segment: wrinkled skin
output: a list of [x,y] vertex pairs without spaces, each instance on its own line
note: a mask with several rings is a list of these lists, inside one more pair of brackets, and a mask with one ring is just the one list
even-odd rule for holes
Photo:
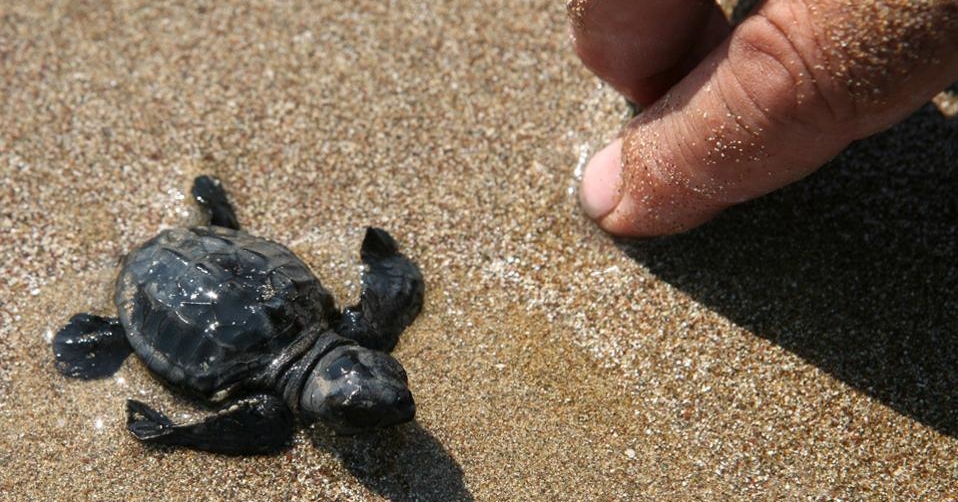
[[652,236],[681,232],[704,223],[726,208],[760,196],[809,175],[852,142],[881,131],[906,117],[958,78],[958,0],[765,0],[733,29],[713,0],[572,0],[568,3],[576,51],[585,65],[643,109],[615,140],[597,152],[586,166],[580,190],[583,211],[609,233],[628,236]]

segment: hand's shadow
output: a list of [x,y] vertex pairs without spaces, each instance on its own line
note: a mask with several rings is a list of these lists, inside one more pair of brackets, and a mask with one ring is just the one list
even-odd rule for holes
[[462,469],[434,436],[414,421],[403,425],[354,436],[337,436],[322,428],[312,431],[312,439],[315,447],[334,453],[346,468],[365,486],[379,495],[395,502],[412,501],[433,501],[466,502],[475,500],[464,484]]
[[618,241],[625,251],[655,274],[745,328],[793,352],[818,367],[894,409],[953,437],[958,433],[958,248],[958,119],[944,119],[930,104],[895,128],[855,144],[813,176],[776,193],[731,210],[708,225],[684,235],[648,241]]

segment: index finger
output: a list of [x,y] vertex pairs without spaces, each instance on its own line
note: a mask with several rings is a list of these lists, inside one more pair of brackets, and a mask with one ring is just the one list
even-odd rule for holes
[[585,65],[633,102],[644,105],[651,103],[677,82],[726,37],[731,29],[721,10],[713,0],[569,0],[567,7],[572,26],[575,50]]

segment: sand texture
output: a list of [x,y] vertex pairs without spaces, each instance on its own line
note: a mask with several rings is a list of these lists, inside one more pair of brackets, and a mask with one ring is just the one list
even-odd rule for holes
[[[574,170],[619,130],[628,115],[623,100],[584,70],[571,52],[563,3],[545,0],[456,2],[0,1],[0,500],[194,501],[743,500],[956,500],[958,483],[958,198],[958,120],[945,119],[930,103],[894,129],[855,144],[816,175],[771,196],[730,210],[712,223],[687,235],[651,241],[614,241],[583,217],[576,202]],[[423,269],[428,290],[423,313],[403,336],[394,355],[406,366],[419,408],[416,422],[363,437],[341,438],[320,427],[299,431],[291,448],[276,456],[239,458],[182,450],[144,448],[125,432],[124,400],[133,396],[183,419],[203,412],[190,401],[174,396],[133,357],[113,377],[89,382],[67,380],[55,371],[49,339],[74,312],[112,313],[112,282],[123,254],[165,227],[199,223],[202,217],[187,193],[193,177],[205,172],[222,178],[248,231],[291,245],[345,306],[359,295],[359,246],[366,224],[388,228]]]

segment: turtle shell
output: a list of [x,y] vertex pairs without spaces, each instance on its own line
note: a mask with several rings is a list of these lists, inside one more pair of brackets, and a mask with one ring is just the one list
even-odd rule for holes
[[294,348],[305,327],[317,325],[325,331],[336,314],[333,298],[307,266],[285,246],[241,231],[213,226],[165,230],[128,255],[117,280],[115,301],[131,347],[153,372],[170,384],[207,400],[220,400],[230,394],[230,390],[251,382],[272,362]]

